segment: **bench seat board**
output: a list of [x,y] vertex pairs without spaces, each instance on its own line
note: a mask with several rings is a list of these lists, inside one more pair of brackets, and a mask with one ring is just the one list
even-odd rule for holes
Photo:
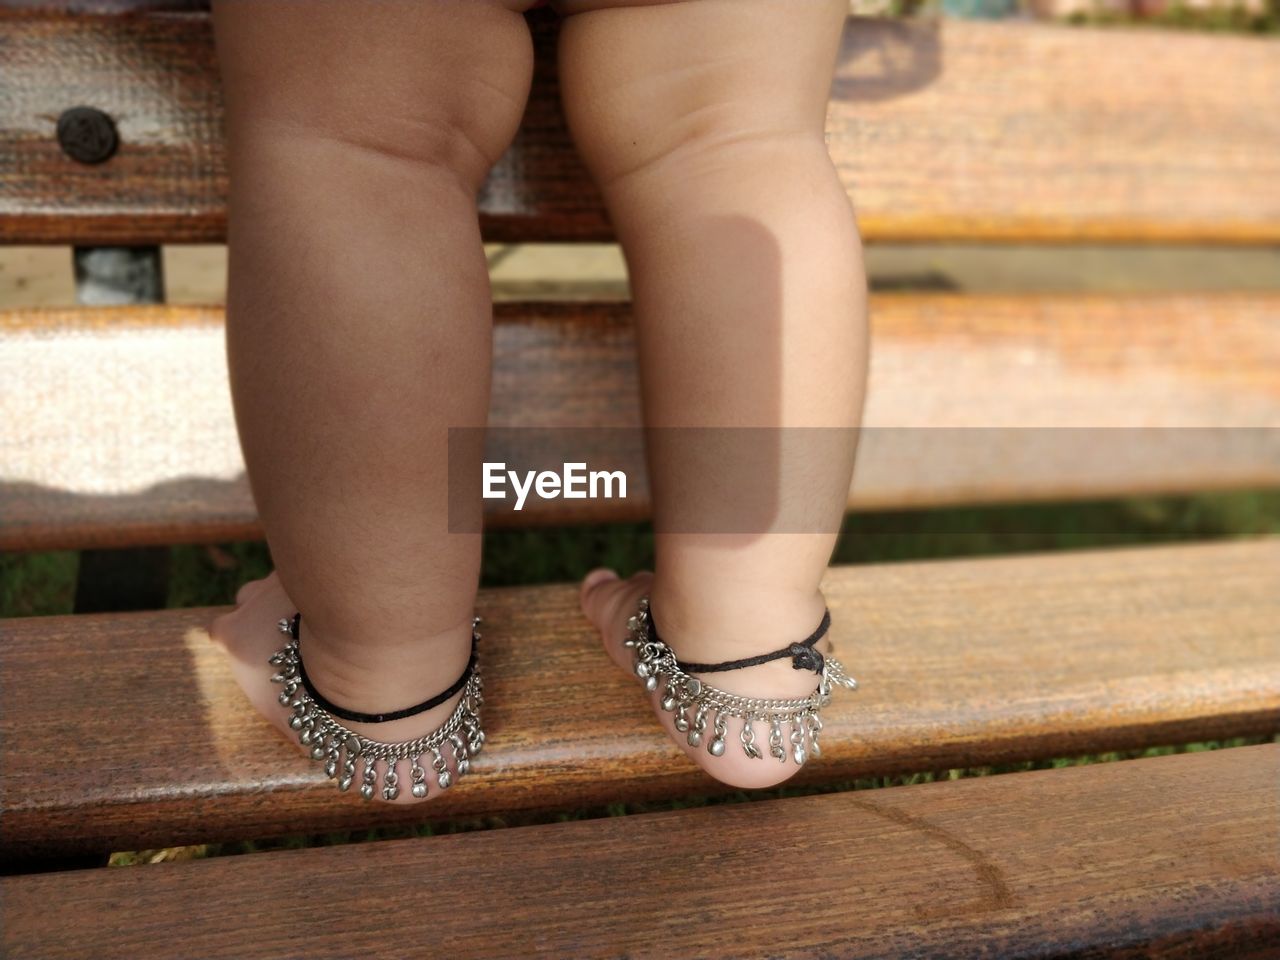
[[[1280,486],[1280,294],[1135,295],[1131,296],[892,294],[871,297],[872,355],[868,400],[850,508],[877,509]],[[0,437],[0,549],[44,549],[221,541],[262,537],[234,429],[220,309],[164,306],[0,312],[0,388],[7,419]],[[532,499],[519,514],[508,505],[490,512],[489,523],[504,526],[648,518],[632,325],[628,304],[598,303],[499,303],[495,338],[491,425],[513,427],[574,427],[579,431],[538,437],[540,448],[563,443],[563,460],[628,469],[628,499]],[[513,447],[527,436],[513,432],[496,434],[493,458],[520,462]]]
[[686,956],[887,957],[1261,957],[1280,940],[1280,790],[1280,745],[1265,745],[908,786],[347,846],[276,852],[183,863],[7,878],[0,882],[5,902],[4,948],[8,958],[173,957],[176,944],[188,956],[395,957],[423,951],[454,957],[655,957]]
[[[0,762],[0,858],[117,850],[409,822],[435,816],[560,809],[715,792],[716,786],[660,734],[638,683],[611,666],[578,610],[575,586],[482,590],[477,611],[483,616],[487,746],[468,779],[425,807],[372,804],[338,792],[318,767],[253,713],[229,674],[224,653],[204,632],[213,609],[6,620],[0,626],[0,734],[6,747]],[[1210,544],[833,568],[824,587],[833,615],[833,646],[862,689],[835,699],[824,715],[823,755],[800,773],[800,783],[966,766],[1280,731],[1280,538]],[[570,714],[593,718],[567,727],[554,719]],[[77,761],[90,743],[93,762]]]
[[[830,149],[868,240],[1096,241],[1266,243],[1280,242],[1280,111],[1265,109],[1280,88],[1280,40],[1147,29],[1092,29],[1022,22],[850,19],[844,33],[826,127]],[[226,231],[226,175],[217,69],[208,17],[204,12],[136,12],[130,16],[68,16],[38,8],[66,9],[69,4],[6,0],[0,15],[0,242],[92,245],[221,241]],[[574,154],[559,108],[554,52],[558,20],[543,12],[533,15],[538,64],[525,125],[479,194],[483,233],[492,241],[606,240],[613,236],[599,199]],[[53,132],[61,111],[79,105],[98,107],[116,118],[123,146],[110,162],[96,167],[80,166],[62,154]],[[71,4],[71,8],[144,10],[167,3]]]

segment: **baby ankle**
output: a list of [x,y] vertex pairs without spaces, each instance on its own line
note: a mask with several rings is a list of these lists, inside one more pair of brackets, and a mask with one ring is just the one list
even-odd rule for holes
[[438,633],[387,642],[362,642],[334,639],[311,631],[304,616],[299,627],[299,649],[312,684],[325,697],[351,710],[366,713],[389,713],[420,702],[444,689],[466,669],[471,655],[472,622],[467,621]]
[[[658,578],[650,592],[650,612],[661,635],[684,659],[703,662],[728,660],[764,653],[803,639],[819,626],[826,610],[826,601],[819,590],[762,589],[757,585],[723,584],[711,588],[668,584]],[[824,637],[817,649],[826,650],[827,642]]]

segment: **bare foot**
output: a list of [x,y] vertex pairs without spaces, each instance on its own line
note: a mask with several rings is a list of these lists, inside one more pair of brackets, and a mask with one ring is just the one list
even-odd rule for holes
[[[707,751],[708,737],[698,745],[690,745],[688,734],[676,729],[676,715],[661,708],[662,686],[648,696],[656,716],[669,737],[701,768],[718,780],[735,787],[749,789],[774,786],[790,778],[801,769],[788,749],[783,763],[771,756],[765,746],[759,759],[749,756],[739,745],[743,722],[735,717],[727,717],[726,749],[722,756],[714,756]],[[627,620],[636,612],[639,599],[649,593],[654,575],[645,571],[623,581],[612,570],[601,568],[588,573],[581,586],[581,608],[600,633],[607,653],[622,670],[635,679],[633,650],[623,645],[627,635]],[[818,683],[814,673],[795,669],[788,658],[713,675],[696,675],[698,679],[740,696],[766,698],[804,698],[813,692]],[[718,656],[703,656],[696,637],[672,637],[661,629],[661,638],[677,650],[681,660],[704,662],[726,659]],[[831,646],[825,635],[814,647],[826,656]],[[754,733],[761,733],[761,723],[756,721]],[[779,647],[793,638],[779,638]],[[764,650],[741,653],[745,656]]]
[[[299,743],[299,733],[288,725],[295,712],[287,703],[280,703],[281,685],[270,680],[280,667],[270,665],[269,658],[290,640],[278,627],[278,621],[297,612],[275,573],[245,585],[237,592],[235,609],[215,618],[209,626],[210,637],[224,646],[230,656],[233,675],[255,709],[306,756],[320,779],[326,775],[320,763],[311,756],[312,747]],[[371,713],[381,708],[389,711],[409,706],[413,701],[386,703],[386,683],[369,690],[359,689],[361,683],[372,683],[372,679],[326,676],[322,662],[306,659],[308,676],[322,694],[345,707]],[[465,693],[460,692],[432,709],[410,717],[379,723],[341,722],[354,733],[381,741],[395,742],[424,736],[447,721]],[[418,689],[417,703],[450,686],[461,672],[469,655],[469,633],[466,639],[459,639],[446,657],[428,643],[423,643],[422,662],[412,669],[413,686]],[[458,762],[450,745],[440,750],[441,764],[434,766],[431,751],[423,754],[420,764],[425,774],[426,794],[414,796],[411,760],[403,759],[396,762],[396,773],[400,788],[393,803],[417,803],[434,797],[459,778]],[[379,759],[374,768],[377,784],[372,798],[385,801],[382,792],[386,762]],[[352,793],[363,785],[364,761],[358,761]],[[366,706],[361,701],[371,698],[381,706]],[[335,785],[343,770],[340,761],[334,779]],[[307,637],[304,624],[302,647],[305,655]]]

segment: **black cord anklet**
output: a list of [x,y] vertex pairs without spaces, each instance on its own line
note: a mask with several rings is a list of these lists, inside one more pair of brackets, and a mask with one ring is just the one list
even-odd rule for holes
[[[301,655],[300,644],[297,650],[297,662],[299,678],[304,689],[319,706],[336,716],[351,721],[367,723],[381,723],[412,716],[426,711],[445,702],[464,688],[476,667],[476,653],[475,634],[473,630],[470,658],[464,672],[448,689],[436,696],[415,706],[388,713],[369,714],[345,709],[334,704],[315,690],[306,672]],[[299,640],[301,615],[299,611],[289,622],[289,635],[295,640]]]
[[[824,665],[824,656],[812,648],[825,635],[831,624],[829,609],[825,609],[822,621],[812,634],[804,640],[768,654],[711,664],[683,662],[677,659],[676,664],[684,673],[707,673],[722,672],[756,665],[791,656],[793,669],[811,670],[816,673],[822,673]],[[651,608],[647,619],[648,639],[652,642],[661,642]]]

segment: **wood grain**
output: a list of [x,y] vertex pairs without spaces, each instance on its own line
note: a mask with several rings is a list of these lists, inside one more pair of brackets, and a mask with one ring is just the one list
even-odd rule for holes
[[[1280,85],[1280,40],[1121,28],[1088,29],[1021,22],[901,21],[850,18],[844,35],[827,123],[830,149],[868,240],[1092,241],[1274,243],[1280,240],[1280,112],[1271,109]],[[147,9],[170,3],[8,3],[0,22],[0,242],[101,244],[221,241],[226,230],[226,170],[221,134],[222,106],[207,14]],[[521,131],[480,192],[480,212],[485,238],[495,241],[605,240],[613,236],[596,191],[576,158],[559,109],[554,49],[559,20],[544,10],[531,16],[538,53],[533,90]],[[116,118],[123,143],[117,156],[100,167],[80,166],[63,155],[53,134],[57,116],[76,104],[98,107]],[[40,7],[105,11],[130,7],[131,16],[42,13]]]
[[[636,681],[610,665],[577,608],[576,587],[552,586],[484,591],[481,595],[488,745],[464,783],[423,807],[370,804],[338,790],[242,700],[221,651],[203,630],[214,609],[0,621],[0,736],[8,747],[0,760],[0,856],[10,858],[125,849],[359,827],[516,810],[544,811],[717,792],[718,787],[661,734]],[[862,688],[834,701],[824,717],[823,756],[799,774],[808,783],[1280,731],[1280,539],[1233,543],[833,569],[824,587],[833,615],[833,646]],[[77,762],[87,745],[92,743],[92,762]],[[589,722],[562,723],[564,716],[589,717]]]
[[[192,862],[8,878],[0,882],[5,902],[4,951],[9,959],[108,958],[285,956],[390,958],[423,951],[455,957],[672,957],[878,957],[1224,958],[1273,956],[1280,934],[1280,792],[1280,745],[1258,746],[893,788],[340,847],[325,847]],[[332,921],[291,903],[291,890],[306,890],[308,903],[327,904]]]
[[[1280,485],[1280,297],[1274,294],[1141,296],[1029,296],[886,294],[871,298],[873,341],[869,395],[850,505],[854,509],[1006,502]],[[0,383],[4,383],[7,421],[0,431],[0,549],[40,549],[231,540],[261,536],[236,437],[227,376],[220,309],[132,307],[0,312]],[[515,428],[566,428],[536,435],[545,455],[628,467],[628,500],[534,500],[519,514],[490,500],[492,526],[644,519],[648,513],[630,307],[621,303],[498,304],[491,425]],[[494,457],[518,464],[532,430],[495,433]]]

